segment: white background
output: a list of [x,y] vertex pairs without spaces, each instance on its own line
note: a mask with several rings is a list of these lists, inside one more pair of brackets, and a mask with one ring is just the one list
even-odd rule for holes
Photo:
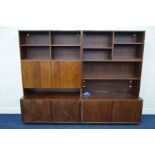
[[[26,29],[30,29],[31,28],[23,27],[0,27],[0,113],[20,113],[20,108],[19,99],[23,96],[22,87],[21,77],[20,60],[19,48],[18,35],[18,30]],[[142,74],[141,86],[140,95],[143,99],[144,101],[143,114],[155,114],[155,92],[154,88],[155,84],[154,82],[155,76],[155,60],[154,62],[155,54],[155,27],[147,26],[148,27],[128,26],[120,26],[118,27],[110,26],[107,28],[106,26],[102,26],[102,30],[145,30],[146,32],[145,41],[144,56]],[[49,27],[49,29],[57,29],[57,27]],[[35,29],[39,29],[39,26],[36,26]],[[66,30],[69,26],[67,27],[62,28]],[[47,29],[48,28],[44,27],[41,28]],[[97,27],[93,29],[97,30]]]

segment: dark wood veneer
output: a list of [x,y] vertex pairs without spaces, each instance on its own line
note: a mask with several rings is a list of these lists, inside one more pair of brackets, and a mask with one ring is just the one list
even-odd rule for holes
[[41,99],[43,100],[35,99],[23,99],[25,100],[21,100],[21,104],[23,116],[23,121],[26,122],[37,122],[35,123],[42,122],[51,122],[51,117],[50,102],[49,100]]
[[137,101],[119,100],[121,101],[113,101],[113,105],[112,118],[112,122],[140,122],[141,117],[140,117],[142,110],[142,101],[140,100],[141,101],[135,100]]
[[[103,122],[108,123],[136,123],[140,122],[143,101],[139,97],[144,45],[145,31],[72,31],[32,31],[20,31],[19,36],[22,76],[24,97],[21,100],[21,109],[23,121],[27,123],[57,123],[70,122],[99,123]],[[90,96],[85,96],[85,94],[90,93]]]
[[89,99],[91,100],[84,100],[84,102],[82,104],[83,113],[82,114],[82,122],[111,122],[112,118],[112,114],[111,116],[112,110],[112,101],[97,100],[91,99],[93,100]]
[[55,122],[80,122],[80,100],[74,99],[63,99],[61,100],[52,100],[52,121]]
[[51,78],[52,80],[51,73],[51,62],[49,61],[22,61],[21,64],[22,70],[23,86],[25,88],[50,88],[52,83]]

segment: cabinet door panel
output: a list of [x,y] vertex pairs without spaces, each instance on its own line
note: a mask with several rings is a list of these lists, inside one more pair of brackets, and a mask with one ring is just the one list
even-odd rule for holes
[[51,88],[51,66],[50,61],[22,61],[22,70],[23,86],[25,88]]
[[36,99],[25,99],[21,101],[22,113],[23,118],[24,122],[50,122],[51,120],[51,109],[50,102],[47,100],[40,99],[42,100]]
[[53,100],[52,103],[52,116],[53,122],[79,122],[80,120],[80,110],[79,112],[80,108],[79,109],[80,105],[80,100],[65,99],[63,100]]
[[80,88],[81,86],[81,63],[78,61],[54,61],[56,62],[52,62],[52,88]]
[[85,101],[83,102],[82,111],[82,121],[85,122],[111,122],[111,118],[112,106],[112,101],[108,101],[94,100],[88,100],[90,101]]
[[112,122],[134,122],[132,123],[136,122],[140,122],[142,109],[142,101],[129,101],[126,100],[122,101],[114,101],[113,104],[112,120]]

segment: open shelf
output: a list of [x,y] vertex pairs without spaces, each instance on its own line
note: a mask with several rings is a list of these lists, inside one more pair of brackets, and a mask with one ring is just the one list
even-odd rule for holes
[[49,47],[39,46],[40,47],[34,46],[30,46],[26,47],[21,47],[21,59],[28,60],[35,60],[46,59],[50,59],[50,51]]
[[143,51],[143,45],[116,45],[114,46],[113,55],[113,59],[124,60],[131,60],[142,59]]
[[142,32],[115,32],[114,43],[115,44],[143,44],[144,42],[144,33]]
[[103,62],[92,62],[94,63],[88,62],[84,62],[83,71],[83,77],[86,78],[111,78],[115,79],[124,78],[131,78],[129,79],[136,78],[140,78],[140,70],[141,64],[137,62],[133,63],[127,62],[123,62],[117,63],[113,62],[109,63]]
[[111,50],[107,49],[85,49],[83,52],[83,60],[86,61],[90,61],[88,60],[93,61],[94,60],[95,61],[99,61],[110,60],[111,58]]
[[94,32],[88,31],[89,32],[84,32],[83,41],[84,39],[83,43],[83,47],[86,48],[111,48],[112,46],[112,32],[96,32],[98,31]]
[[140,58],[126,59],[124,58],[120,59],[122,58],[115,58],[111,59],[95,59],[97,60],[93,59],[84,59],[83,62],[93,62],[91,63],[96,62],[105,62],[109,63],[114,62],[119,62],[117,63],[122,62],[142,62],[142,59]]
[[48,43],[47,45],[45,44],[37,44],[39,45],[34,44],[28,45],[24,44],[19,46],[24,47],[44,47],[42,46],[47,47],[49,47]]
[[114,43],[114,45],[143,45],[143,43]]
[[136,59],[138,58],[134,59],[122,59],[118,58],[120,59],[117,58],[113,59],[115,58],[111,59],[107,59],[101,60],[102,59],[94,60],[96,59],[83,60],[83,62],[93,62],[91,63],[96,62],[108,62],[106,63],[110,62],[108,63],[113,62],[119,62],[117,63],[122,62],[142,62],[142,59]]
[[112,47],[84,47],[83,50],[112,50]]
[[30,45],[34,45],[32,46],[37,45],[49,45],[49,32],[47,31],[32,31],[26,32],[28,31],[22,31],[24,32],[20,32],[20,45],[28,46]]
[[78,89],[24,89],[24,92],[25,98],[38,99],[38,98],[45,99],[79,99],[80,97],[80,90]]
[[83,80],[93,80],[91,81],[96,80],[140,80],[140,78],[132,77],[128,77],[130,78],[126,77],[127,78],[123,77],[125,78],[119,77],[114,78],[112,77],[113,78],[107,77],[103,77],[105,78],[83,78]]
[[95,80],[91,81],[89,80],[85,80],[83,83],[83,93],[85,92],[89,92],[90,94],[91,95],[87,97],[83,96],[83,98],[136,98],[138,97],[138,93],[139,81],[129,80],[131,81],[123,80],[125,81],[110,80],[112,81],[100,80],[102,81]]
[[80,60],[80,48],[78,47],[52,47],[52,59],[55,60]]
[[90,94],[91,92],[91,96],[87,97],[83,96],[83,98],[88,99],[100,99],[98,98],[105,99],[136,99],[137,97],[136,95],[129,91],[104,91],[106,92],[98,91],[91,91]]
[[62,44],[55,44],[50,46],[55,47],[80,47],[80,45],[79,45],[75,44],[77,45],[70,44],[66,45]]
[[79,46],[80,44],[80,31],[53,31],[55,32],[51,32],[51,45],[54,46]]

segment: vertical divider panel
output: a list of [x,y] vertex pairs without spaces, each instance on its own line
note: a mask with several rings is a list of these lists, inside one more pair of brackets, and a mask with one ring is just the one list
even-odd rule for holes
[[[82,99],[83,95],[83,31],[80,31],[80,54],[81,68],[81,82],[80,95],[80,99]],[[79,114],[80,117],[80,121],[83,120],[83,102],[80,102],[80,111],[79,109],[80,115]]]
[[112,32],[112,47],[111,56],[111,60],[113,60],[113,56],[114,48],[114,42],[115,32]]
[[51,33],[53,32],[49,31],[49,43],[50,55],[50,60],[52,60],[52,45],[51,47],[52,39],[52,35],[51,37],[52,34]]
[[81,68],[81,83],[80,94],[80,98],[82,98],[83,86],[83,31],[80,31],[80,54]]
[[142,40],[143,44],[141,45],[140,52],[142,52],[141,57],[142,61],[141,64],[140,68],[141,66],[140,71],[140,79],[138,89],[138,96],[140,92],[141,81],[142,71],[143,63],[144,51],[145,37],[145,32],[141,32],[143,33],[142,37],[143,36]]

